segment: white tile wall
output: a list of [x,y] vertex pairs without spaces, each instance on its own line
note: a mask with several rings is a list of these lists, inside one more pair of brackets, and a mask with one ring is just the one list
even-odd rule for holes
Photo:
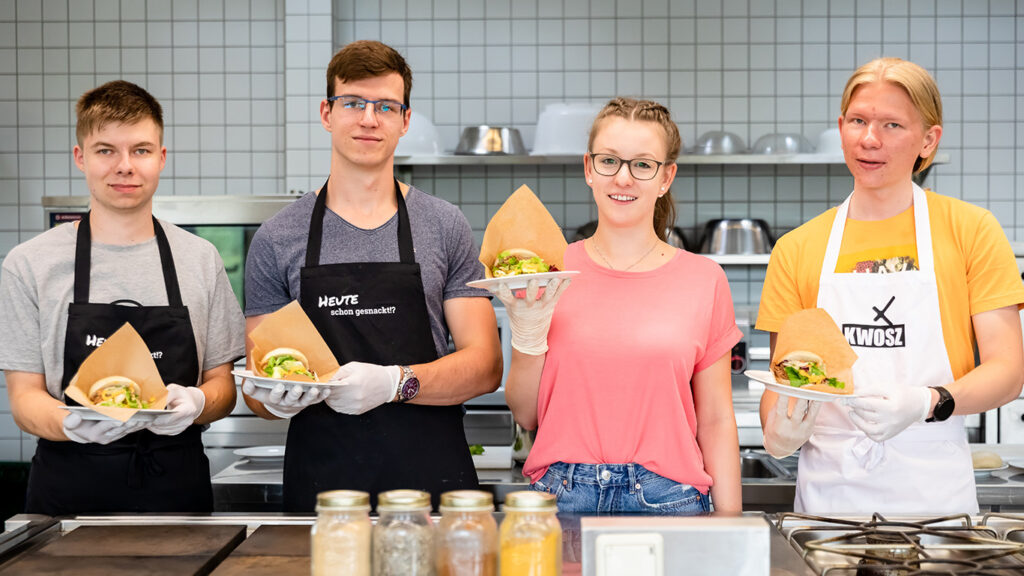
[[[487,122],[518,127],[532,148],[536,118],[548,103],[565,100],[601,102],[619,94],[656,98],[670,106],[687,145],[708,129],[733,130],[750,143],[767,132],[796,131],[812,139],[836,122],[839,95],[850,72],[863,61],[882,54],[910,57],[933,71],[943,93],[946,123],[941,149],[953,160],[932,170],[928,185],[994,210],[1012,240],[1024,240],[1024,9],[1016,0],[495,0],[0,0],[0,255],[42,229],[42,195],[86,193],[68,152],[74,140],[74,102],[83,91],[120,76],[147,86],[164,104],[169,161],[159,189],[162,194],[269,194],[320,187],[329,166],[329,139],[317,120],[326,66],[334,50],[354,39],[381,38],[404,53],[415,71],[412,106],[435,121],[447,150],[453,149],[463,126]],[[791,228],[845,197],[852,185],[844,166],[681,166],[673,192],[678,204],[678,222],[694,241],[704,219],[726,216],[752,216],[766,219],[778,232]],[[416,167],[412,177],[418,186],[460,205],[479,235],[499,204],[518,184],[529,183],[568,232],[596,216],[578,166]],[[757,303],[764,269],[739,266],[728,271],[736,303]],[[31,456],[32,441],[17,442],[0,422],[0,459]]]

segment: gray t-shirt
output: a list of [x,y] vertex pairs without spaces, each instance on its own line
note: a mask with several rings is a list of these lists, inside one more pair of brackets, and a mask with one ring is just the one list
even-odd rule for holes
[[[410,221],[416,260],[420,267],[432,333],[439,357],[447,353],[448,331],[443,310],[444,300],[463,297],[491,297],[487,291],[466,286],[467,282],[484,278],[484,267],[478,260],[478,250],[468,221],[458,208],[411,186],[405,198]],[[263,223],[253,237],[247,257],[245,273],[246,317],[272,313],[300,296],[300,269],[304,267],[309,225],[317,194],[310,192]],[[397,213],[388,221],[376,229],[366,230],[353,226],[328,208],[324,216],[320,264],[355,262],[399,262],[397,234]]]
[[[74,266],[77,229],[69,222],[49,230],[15,247],[4,260],[0,277],[0,369],[45,374],[48,392],[60,399],[68,306],[73,300]],[[244,319],[227,277],[222,260],[211,243],[169,223],[160,221],[170,244],[184,304],[188,309],[197,345],[199,364],[204,371],[244,357]],[[145,306],[162,306],[168,303],[155,237],[138,244],[123,246],[96,243],[92,244],[89,302],[108,303],[121,299],[131,299]]]

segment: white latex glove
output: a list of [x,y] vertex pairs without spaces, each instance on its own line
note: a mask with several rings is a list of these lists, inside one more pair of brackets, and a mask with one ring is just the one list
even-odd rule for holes
[[173,383],[167,385],[168,397],[166,409],[172,409],[174,413],[158,416],[146,427],[152,432],[159,435],[176,435],[182,432],[198,418],[205,406],[205,394],[197,387],[184,387]]
[[851,408],[849,415],[854,424],[875,442],[883,442],[895,436],[911,425],[925,419],[931,407],[931,390],[926,387],[894,387],[882,396],[874,396],[856,397],[846,400],[846,405]]
[[391,401],[395,398],[401,375],[401,368],[396,365],[387,366],[358,362],[348,362],[336,371],[331,380],[339,384],[326,402],[331,408],[340,413],[358,415]]
[[804,399],[796,399],[791,416],[788,412],[789,398],[784,396],[779,396],[774,409],[768,413],[763,432],[763,442],[766,450],[769,454],[778,459],[784,458],[792,454],[804,444],[810,437],[813,431],[814,423],[822,403],[818,401],[812,401]]
[[270,413],[281,418],[289,419],[306,407],[324,400],[330,395],[330,388],[311,385],[304,390],[302,385],[295,385],[289,389],[282,383],[276,384],[272,389],[260,388],[250,381],[245,379],[242,386],[243,394],[261,402]]
[[69,413],[63,420],[63,431],[69,440],[82,444],[93,443],[105,445],[120,439],[127,435],[138,431],[144,428],[144,423],[139,420],[131,419],[124,423],[114,420],[96,420],[84,421],[78,413]]
[[511,338],[511,346],[523,353],[530,355],[542,355],[548,351],[547,337],[556,302],[570,283],[570,278],[554,278],[547,284],[542,295],[538,296],[539,289],[537,280],[528,280],[525,298],[517,298],[506,284],[489,289],[504,304],[510,320]]

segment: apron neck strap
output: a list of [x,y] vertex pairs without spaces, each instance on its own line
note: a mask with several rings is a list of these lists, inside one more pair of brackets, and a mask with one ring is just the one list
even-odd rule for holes
[[[91,234],[90,215],[88,211],[79,222],[76,244],[74,288],[74,302],[80,304],[89,302],[91,259]],[[169,306],[182,307],[182,300],[174,262],[169,243],[163,230],[156,218],[152,217],[157,244],[160,257],[163,276]]]
[[[306,254],[305,267],[319,266],[323,232],[323,221],[326,211],[328,181],[323,186],[317,196],[311,217]],[[411,230],[406,204],[397,180],[395,178],[394,187],[397,204],[398,222],[398,242],[400,261],[406,264],[414,264],[415,260]]]

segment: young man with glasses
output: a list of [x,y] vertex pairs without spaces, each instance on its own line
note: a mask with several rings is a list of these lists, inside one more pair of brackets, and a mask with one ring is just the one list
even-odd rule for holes
[[[327,71],[327,97],[320,104],[321,123],[331,135],[330,177],[318,192],[308,194],[264,223],[253,238],[246,265],[247,333],[268,314],[297,299],[342,365],[331,387],[258,389],[248,382],[242,386],[247,404],[263,418],[290,418],[284,479],[285,510],[311,511],[318,492],[331,489],[359,489],[375,494],[387,489],[414,488],[429,491],[436,502],[443,491],[477,486],[477,479],[464,435],[461,402],[498,388],[502,367],[495,317],[486,291],[468,288],[466,282],[485,277],[471,229],[464,215],[455,206],[398,181],[393,176],[393,152],[410,123],[411,71],[400,53],[377,41],[360,41],[347,45],[332,58]],[[449,332],[455,344],[455,352],[448,354]]]

